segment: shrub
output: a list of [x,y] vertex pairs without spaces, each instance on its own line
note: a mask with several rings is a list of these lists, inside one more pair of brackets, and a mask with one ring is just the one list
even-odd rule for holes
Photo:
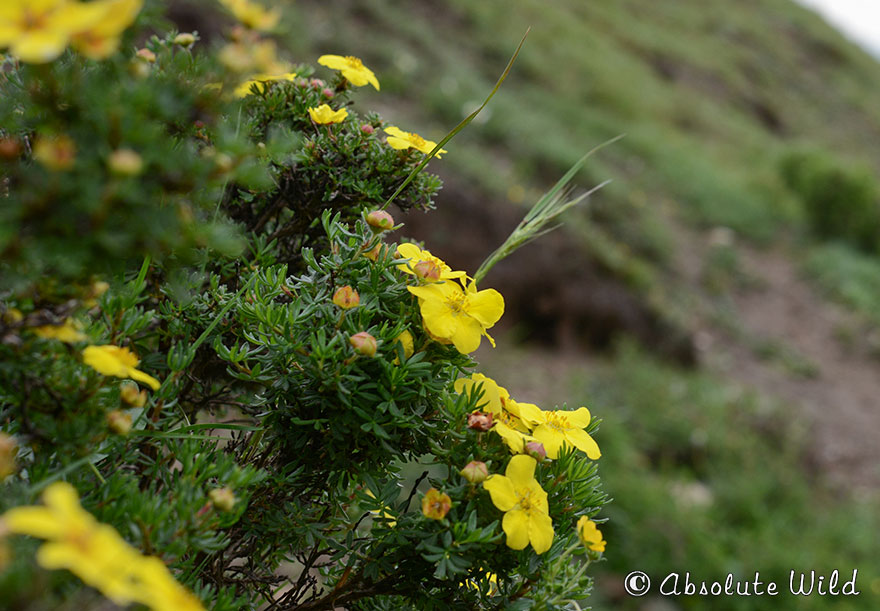
[[780,171],[785,182],[802,202],[811,230],[820,238],[845,241],[864,251],[877,252],[880,247],[880,189],[876,180],[868,169],[843,162],[824,152],[800,150],[784,155],[780,163]]
[[[338,70],[328,83],[313,77],[314,67],[287,65],[259,30],[273,27],[279,16],[245,0],[222,1],[241,22],[221,48],[202,53],[196,34],[154,36],[136,53],[127,46],[152,24],[145,16],[123,33],[140,8],[139,0],[99,0],[86,5],[71,1],[39,9],[79,15],[54,33],[74,49],[34,48],[30,31],[54,20],[22,20],[0,88],[4,191],[0,232],[0,471],[0,600],[18,609],[90,606],[100,593],[122,606],[137,602],[153,609],[335,608],[560,608],[590,593],[589,563],[600,558],[605,544],[591,520],[605,503],[594,461],[600,453],[589,435],[599,424],[586,409],[548,411],[516,401],[493,381],[474,373],[473,353],[503,313],[503,298],[414,244],[400,248],[386,236],[395,223],[385,207],[430,207],[440,181],[419,171],[436,145],[386,124],[377,114],[358,115],[350,101],[353,86],[379,81],[354,57],[323,56],[318,62]],[[525,230],[529,238],[568,204],[551,197]],[[31,16],[23,0],[12,8]]]

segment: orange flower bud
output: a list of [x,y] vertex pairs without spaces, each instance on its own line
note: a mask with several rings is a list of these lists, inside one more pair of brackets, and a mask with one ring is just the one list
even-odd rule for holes
[[421,502],[423,515],[431,519],[440,520],[444,519],[450,510],[452,505],[450,497],[446,494],[440,492],[434,488],[430,488],[426,493]]
[[8,161],[15,160],[20,154],[22,149],[20,141],[18,139],[11,137],[0,138],[0,159]]
[[493,421],[493,417],[491,413],[484,413],[479,411],[475,411],[468,415],[468,428],[482,432],[488,431],[492,427]]
[[120,395],[123,402],[133,407],[142,408],[146,404],[147,398],[147,394],[146,390],[140,390],[136,384],[129,382],[123,382],[120,387]]
[[473,484],[477,484],[483,482],[488,476],[488,469],[486,463],[479,461],[471,461],[459,472],[467,481]]
[[107,414],[108,425],[111,431],[119,435],[124,436],[128,434],[132,427],[132,418],[130,414],[117,410],[113,410]]
[[155,63],[156,59],[156,56],[154,52],[146,48],[141,48],[135,53],[136,57],[140,59],[149,63]]
[[376,262],[381,252],[382,244],[377,244],[374,248],[369,251],[364,252],[364,256],[372,261]]
[[350,286],[346,285],[338,289],[334,294],[332,300],[334,304],[344,309],[350,309],[358,306],[360,301],[359,294]]
[[392,216],[389,213],[382,210],[374,210],[369,213],[366,218],[368,225],[379,232],[393,229],[394,225],[394,221]]
[[439,265],[438,265],[433,261],[423,260],[425,261],[420,261],[413,267],[413,271],[417,277],[428,282],[435,282],[440,280],[442,271]]
[[525,453],[534,458],[539,462],[543,461],[547,456],[547,452],[542,442],[532,441],[525,444]]
[[366,332],[359,332],[349,338],[349,342],[356,352],[361,355],[370,357],[375,356],[377,349],[377,341],[375,337]]

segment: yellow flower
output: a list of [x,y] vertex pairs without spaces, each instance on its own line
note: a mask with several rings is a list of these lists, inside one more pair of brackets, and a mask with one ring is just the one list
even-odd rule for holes
[[604,552],[606,547],[606,542],[597,527],[596,523],[586,516],[582,516],[577,523],[576,528],[580,540],[584,546],[591,550],[599,552]]
[[90,25],[73,32],[72,43],[76,50],[88,58],[98,60],[106,58],[117,50],[122,32],[135,20],[143,5],[143,0],[99,0],[82,5],[84,10],[90,10],[94,12]]
[[537,463],[534,458],[524,455],[518,455],[511,458],[504,476],[493,474],[483,483],[483,487],[489,491],[493,504],[504,513],[502,524],[508,547],[517,550],[523,550],[530,542],[536,554],[542,554],[550,548],[554,535],[546,493],[534,477],[535,470]]
[[537,425],[532,432],[533,437],[544,444],[548,457],[552,459],[557,458],[560,450],[564,444],[572,446],[586,453],[589,458],[595,460],[601,457],[601,453],[597,444],[584,429],[589,425],[591,418],[589,411],[585,406],[573,411],[560,410],[556,411],[544,411],[530,412],[525,418],[533,425]]
[[519,403],[511,399],[507,389],[499,385],[492,379],[482,374],[476,373],[469,378],[459,378],[453,386],[457,393],[473,393],[478,385],[482,385],[482,396],[476,408],[492,415],[492,426],[491,430],[500,435],[512,452],[517,453],[522,453],[524,449],[524,444],[535,439],[529,433],[528,422],[537,417],[536,412],[540,412],[539,408],[533,404]]
[[450,510],[452,505],[451,498],[446,494],[439,491],[434,488],[430,488],[422,499],[421,503],[423,515],[431,519],[440,520],[444,519]]
[[219,0],[221,4],[227,8],[239,22],[251,29],[262,31],[269,31],[274,29],[277,25],[281,16],[281,12],[277,9],[267,10],[260,5],[246,0]]
[[273,75],[269,74],[259,74],[253,76],[236,87],[234,91],[234,95],[239,98],[246,97],[252,93],[252,86],[256,85],[256,90],[261,93],[265,90],[266,83],[276,81],[293,81],[297,73],[289,72]]
[[323,104],[317,107],[308,109],[308,113],[313,121],[318,124],[331,124],[343,122],[348,115],[347,110],[344,108],[334,111],[328,104]]
[[159,390],[160,382],[155,378],[135,368],[139,363],[139,359],[129,349],[112,345],[103,345],[101,346],[90,346],[84,349],[82,353],[84,362],[99,372],[104,375],[133,379],[145,383],[154,390]]
[[[417,134],[403,131],[394,126],[389,126],[383,129],[388,135],[386,141],[393,148],[399,150],[414,148],[425,154],[429,154],[436,146],[436,142],[424,139]],[[434,157],[439,159],[441,155],[449,151],[441,148]]]
[[339,70],[344,78],[356,86],[363,86],[369,83],[378,91],[380,86],[373,72],[363,64],[359,58],[351,56],[323,55],[318,58],[318,63],[335,70]]
[[12,508],[0,517],[0,522],[8,532],[28,535],[47,540],[37,551],[37,563],[48,569],[67,569],[87,584],[99,590],[118,606],[138,601],[154,610],[170,611],[175,610],[199,611],[204,609],[198,600],[175,581],[163,563],[157,558],[145,557],[125,542],[113,528],[99,522],[81,507],[75,489],[65,482],[56,482],[47,488],[43,496],[45,506],[29,506]]
[[62,325],[46,325],[34,328],[33,330],[36,335],[44,339],[56,339],[66,343],[73,343],[86,340],[87,336],[80,331],[81,326],[69,317]]
[[478,291],[472,281],[465,290],[458,282],[450,280],[416,287],[407,287],[410,293],[418,297],[420,309],[425,327],[434,336],[442,340],[451,341],[461,353],[466,354],[475,351],[481,343],[481,338],[484,334],[494,346],[495,342],[487,332],[502,316],[504,309],[504,300],[500,293],[492,289]]
[[410,243],[403,243],[397,246],[397,254],[399,258],[409,259],[409,261],[397,266],[400,270],[406,273],[416,275],[423,279],[428,279],[423,271],[424,267],[416,269],[421,264],[431,264],[439,270],[439,279],[453,279],[466,277],[465,271],[453,271],[444,261],[433,255],[427,250],[423,250],[414,244]]
[[67,46],[72,35],[93,25],[100,17],[100,13],[87,4],[73,3],[66,0],[3,0],[0,4],[0,48],[8,47],[12,55],[27,63],[45,63],[53,60],[61,54]]

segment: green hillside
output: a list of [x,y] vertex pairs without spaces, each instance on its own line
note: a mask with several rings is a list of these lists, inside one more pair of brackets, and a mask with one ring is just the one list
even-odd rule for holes
[[[476,106],[489,90],[527,27],[532,30],[512,73],[486,112],[447,146],[450,153],[430,166],[447,180],[435,216],[408,215],[404,232],[429,241],[433,251],[470,270],[505,237],[524,209],[586,151],[622,133],[625,138],[596,154],[577,181],[582,189],[612,179],[559,233],[523,250],[488,275],[485,284],[499,288],[508,300],[508,330],[496,351],[479,355],[489,372],[508,377],[512,392],[543,404],[572,395],[603,418],[601,470],[614,501],[608,512],[609,550],[597,577],[596,608],[746,609],[873,609],[880,594],[880,563],[870,545],[878,526],[874,504],[880,476],[872,432],[880,425],[872,407],[880,387],[880,285],[879,280],[880,65],[809,11],[787,0],[558,1],[412,3],[377,0],[358,2],[298,0],[290,5],[285,40],[294,57],[307,61],[324,52],[358,55],[379,74],[383,90],[358,94],[393,123],[437,140]],[[654,577],[685,570],[711,582],[730,573],[749,579],[757,571],[786,589],[790,569],[848,573],[859,568],[860,597],[632,599],[622,591],[623,575],[638,568]]]

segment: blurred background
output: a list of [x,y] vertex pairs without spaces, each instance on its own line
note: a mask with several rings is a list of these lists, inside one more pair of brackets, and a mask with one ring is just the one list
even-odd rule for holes
[[[508,303],[495,348],[476,354],[484,369],[517,398],[551,408],[553,404],[586,405],[604,421],[598,435],[603,480],[614,501],[606,510],[607,560],[596,567],[595,609],[877,609],[880,596],[879,512],[880,459],[880,65],[869,49],[880,49],[864,25],[880,26],[877,2],[820,2],[824,17],[790,0],[568,0],[392,1],[298,0],[286,4],[280,39],[294,61],[314,65],[319,54],[356,55],[379,76],[381,93],[363,87],[357,94],[359,108],[378,110],[388,122],[437,141],[485,98],[528,26],[532,30],[506,83],[478,119],[446,146],[450,153],[429,166],[446,181],[435,212],[408,214],[401,235],[418,239],[455,268],[472,271],[508,235],[528,207],[589,149],[623,133],[626,137],[597,153],[575,181],[582,191],[610,178],[612,182],[566,218],[565,226],[498,265],[481,284],[501,291]],[[657,579],[671,572],[690,572],[696,580],[723,580],[727,573],[748,581],[758,572],[787,592],[789,572],[813,570],[850,577],[857,568],[859,597],[627,597],[622,576],[638,569]],[[183,0],[174,3],[174,16],[181,30],[197,29],[208,43],[230,24],[220,12]]]

